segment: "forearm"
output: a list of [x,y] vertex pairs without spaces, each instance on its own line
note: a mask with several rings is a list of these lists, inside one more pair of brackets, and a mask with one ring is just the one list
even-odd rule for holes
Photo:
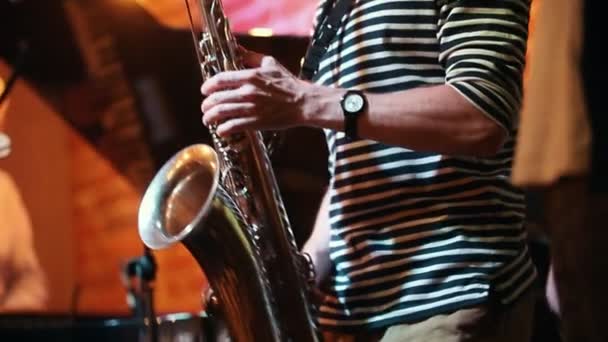
[[329,274],[331,263],[329,256],[329,248],[330,234],[328,210],[329,202],[329,196],[327,191],[322,199],[315,223],[310,237],[303,246],[303,252],[309,254],[312,259],[315,269],[316,276],[314,280],[318,286],[327,276]]
[[39,310],[44,308],[46,304],[47,296],[45,285],[45,280],[41,273],[36,270],[31,270],[32,273],[22,274],[11,286],[2,305],[2,311],[20,311]]
[[5,296],[0,301],[0,306],[4,310],[36,310],[42,308],[46,302],[47,292],[45,285],[45,276],[35,252],[33,243],[31,222],[17,187],[10,177],[3,175],[0,171],[0,193],[4,194],[4,201],[0,201],[0,208],[7,211],[0,210],[0,216],[3,220],[0,224],[6,224],[6,227],[10,227],[10,236],[6,237],[10,239],[12,252],[6,262],[8,274],[10,279],[6,285],[7,290]]
[[[358,131],[360,137],[419,151],[425,151],[446,154],[482,156],[495,154],[502,144],[506,133],[503,128],[487,116],[449,85],[438,85],[385,94],[367,93],[368,105],[367,111],[361,115],[358,121]],[[343,130],[344,122],[342,110],[339,103],[346,90],[311,85],[303,96],[306,106],[304,117],[305,124],[316,127],[338,130]]]

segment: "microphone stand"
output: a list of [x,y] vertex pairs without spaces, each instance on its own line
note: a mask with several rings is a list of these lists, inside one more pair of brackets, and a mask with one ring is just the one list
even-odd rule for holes
[[133,315],[138,319],[138,323],[140,323],[139,342],[158,342],[158,325],[154,308],[154,288],[153,283],[156,277],[156,273],[157,267],[155,259],[150,249],[144,246],[144,256],[129,260],[124,267],[122,273],[123,282],[127,288],[127,302],[132,310]]

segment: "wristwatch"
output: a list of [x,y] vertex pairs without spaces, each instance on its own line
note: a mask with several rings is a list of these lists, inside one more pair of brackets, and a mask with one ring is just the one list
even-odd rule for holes
[[367,103],[366,97],[363,92],[358,90],[348,90],[343,96],[341,102],[344,118],[344,132],[347,137],[351,139],[357,139],[358,137],[357,126],[358,118],[362,112],[366,111]]

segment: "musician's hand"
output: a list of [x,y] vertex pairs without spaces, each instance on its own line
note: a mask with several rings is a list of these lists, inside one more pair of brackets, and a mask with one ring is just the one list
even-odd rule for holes
[[263,58],[265,57],[265,55],[254,51],[249,50],[243,46],[239,45],[238,48],[238,53],[241,55],[243,64],[247,68],[257,68],[261,66]]
[[245,70],[222,72],[207,80],[201,87],[201,91],[206,97],[202,104],[203,122],[206,125],[217,123],[217,133],[222,136],[246,130],[282,129],[305,124],[306,112],[311,110],[311,101],[307,101],[307,94],[314,85],[299,79],[282,66],[274,58],[243,50],[242,52],[244,64],[253,67]]

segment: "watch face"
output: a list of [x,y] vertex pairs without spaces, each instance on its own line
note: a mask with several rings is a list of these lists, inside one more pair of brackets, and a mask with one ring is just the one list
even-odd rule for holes
[[347,112],[352,113],[358,112],[363,109],[364,104],[364,100],[363,97],[358,94],[350,94],[345,98],[344,103],[344,108]]

